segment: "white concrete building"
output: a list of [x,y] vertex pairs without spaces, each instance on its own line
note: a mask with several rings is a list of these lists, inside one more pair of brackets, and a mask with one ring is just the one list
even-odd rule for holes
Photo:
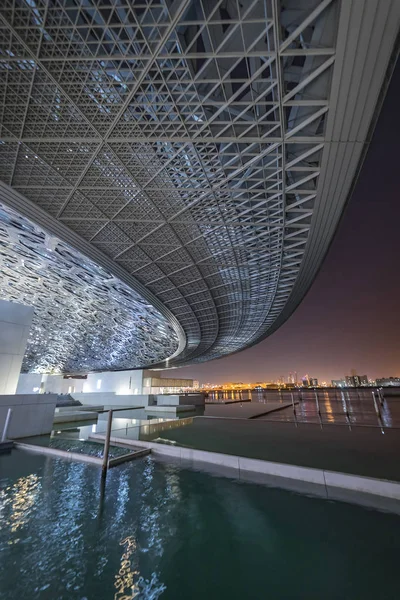
[[153,372],[146,370],[127,370],[123,371],[112,371],[92,373],[85,375],[73,376],[58,374],[54,375],[30,373],[20,375],[16,394],[47,393],[70,394],[74,397],[96,395],[97,399],[104,395],[127,396],[135,396],[145,394],[154,395],[168,393],[175,394],[190,391],[193,387],[193,379],[177,379],[161,377],[158,372],[155,378]]

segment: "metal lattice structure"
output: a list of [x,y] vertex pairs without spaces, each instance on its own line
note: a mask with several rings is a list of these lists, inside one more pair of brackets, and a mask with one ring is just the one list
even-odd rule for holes
[[309,287],[330,243],[364,152],[397,33],[399,3],[394,0],[111,0],[3,0],[0,15],[1,136],[0,153],[1,199],[67,241],[172,314],[184,332],[185,348],[168,366],[213,359],[250,346],[276,329],[291,313]]
[[34,314],[22,367],[23,372],[57,373],[62,372],[84,373],[89,371],[140,368],[157,363],[179,353],[179,337],[166,318],[134,291],[106,271],[72,249],[66,244],[42,231],[39,227],[0,204],[0,286],[3,300],[34,306]]

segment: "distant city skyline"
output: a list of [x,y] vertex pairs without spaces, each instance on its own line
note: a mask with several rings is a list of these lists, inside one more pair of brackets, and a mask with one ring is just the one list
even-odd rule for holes
[[[214,385],[220,385],[229,384],[236,385],[243,384],[244,386],[249,384],[253,385],[258,383],[293,384],[301,385],[304,381],[308,380],[310,385],[317,385],[326,384],[329,386],[334,383],[342,382],[346,385],[351,386],[368,385],[368,383],[374,382],[385,379],[400,379],[397,375],[390,374],[380,377],[371,377],[367,374],[356,373],[353,368],[349,372],[335,379],[320,377],[316,377],[311,373],[307,373],[294,377],[292,372],[273,378],[266,377],[257,379],[241,378],[219,381],[203,380],[194,380],[194,387],[203,386],[207,384]],[[167,371],[170,373],[176,373],[179,369]]]
[[[213,384],[222,384],[228,382],[241,382],[245,383],[270,382],[301,383],[302,379],[307,377],[330,384],[333,380],[345,380],[353,375],[364,377],[374,381],[381,378],[400,377],[400,367],[394,367],[387,369],[369,369],[369,373],[362,369],[349,368],[341,372],[330,375],[324,375],[322,371],[308,368],[304,371],[286,371],[283,369],[279,369],[272,373],[262,372],[257,372],[253,366],[250,371],[248,367],[246,374],[240,368],[240,355],[245,353],[247,354],[252,350],[256,350],[257,346],[252,349],[225,359],[211,363],[205,363],[201,365],[191,365],[187,367],[162,371],[164,377],[168,375],[171,377],[183,377],[200,381],[200,384],[208,383]],[[219,364],[226,363],[211,376],[209,367]],[[232,359],[237,359],[239,364],[232,371],[232,364],[225,364],[229,362],[232,363]],[[267,340],[261,344],[266,344]]]
[[354,192],[326,259],[309,293],[289,320],[273,335],[250,349],[223,359],[173,370],[174,377],[186,377],[206,382],[277,380],[282,374],[297,371],[299,378],[306,373],[323,381],[342,378],[353,369],[373,379],[400,375],[399,337],[400,327],[400,281],[395,260],[400,254],[400,237],[398,233],[400,218],[400,203],[398,199],[398,144],[395,124],[398,120],[398,98],[400,94],[400,66],[397,64],[374,134],[371,145]]

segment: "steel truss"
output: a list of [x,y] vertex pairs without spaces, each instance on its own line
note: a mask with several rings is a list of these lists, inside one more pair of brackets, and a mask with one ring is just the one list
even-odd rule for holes
[[[0,152],[0,178],[38,207],[38,222],[44,213],[79,235],[158,298],[178,320],[186,335],[186,349],[170,362],[170,366],[220,357],[254,344],[276,327],[290,297],[293,307],[307,290],[294,294],[295,284],[306,267],[305,252],[311,252],[310,232],[325,225],[315,220],[324,201],[337,210],[325,232],[325,246],[330,242],[351,182],[341,196],[325,198],[327,159],[334,140],[340,94],[346,85],[339,80],[346,59],[355,61],[362,51],[360,41],[356,52],[337,43],[347,40],[346,22],[377,28],[376,11],[384,7],[389,45],[381,61],[385,70],[394,41],[388,18],[396,12],[395,3],[388,1],[290,0],[159,0],[3,0],[0,16],[1,137]],[[325,251],[321,245],[319,259],[313,262],[314,275]],[[347,144],[349,136],[336,139]],[[377,83],[375,99],[383,81]]]

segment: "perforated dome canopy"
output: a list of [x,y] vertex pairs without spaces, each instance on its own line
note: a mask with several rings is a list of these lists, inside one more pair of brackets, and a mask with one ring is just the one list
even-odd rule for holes
[[[116,279],[120,290],[129,290],[147,303],[148,319],[162,319],[169,336],[159,344],[150,329],[144,342],[122,335],[119,358],[103,345],[96,364],[105,368],[120,368],[147,363],[170,367],[218,358],[253,345],[274,331],[289,317],[310,286],[330,244],[364,156],[388,78],[396,36],[400,2],[388,0],[179,0],[3,0],[0,9],[0,201],[45,233],[50,234]],[[2,294],[10,276],[3,262],[1,267]],[[30,365],[41,360],[32,349]],[[73,368],[83,364],[77,353]]]

